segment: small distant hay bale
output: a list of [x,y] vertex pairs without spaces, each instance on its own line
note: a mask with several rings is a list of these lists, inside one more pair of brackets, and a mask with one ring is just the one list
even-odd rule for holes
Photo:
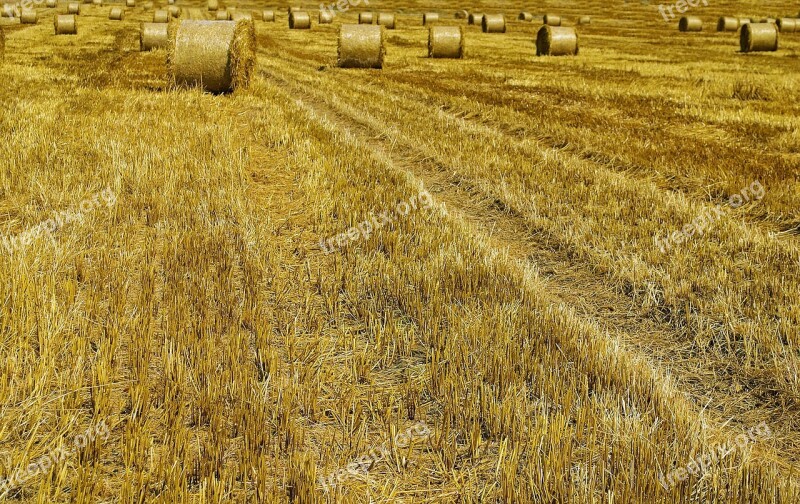
[[229,21],[231,18],[231,14],[226,10],[224,9],[216,11],[215,20],[220,21]]
[[437,13],[429,12],[423,14],[423,19],[422,21],[423,25],[427,25],[431,23],[438,22],[439,20],[439,14]]
[[760,21],[760,23],[769,23],[776,24],[776,21],[778,21],[774,18],[762,18]]
[[332,12],[325,10],[320,10],[318,18],[318,24],[331,24],[333,21],[333,16]]
[[171,5],[168,7],[168,11],[171,17],[176,18],[180,17],[181,13],[181,8],[175,5]]
[[80,15],[81,6],[82,5],[76,2],[70,2],[67,7],[67,14],[70,15]]
[[781,33],[793,33],[797,31],[800,24],[800,20],[792,18],[779,18],[776,23]]
[[0,17],[11,18],[15,18],[16,14],[14,7],[12,4],[2,4],[2,10],[0,13]]
[[122,21],[124,17],[124,10],[120,7],[114,7],[110,9],[109,16],[109,20],[111,20]]
[[719,18],[717,25],[717,32],[736,31],[739,27],[739,22],[738,18],[732,17],[726,17],[724,16]]
[[361,24],[372,24],[374,19],[373,13],[371,12],[360,12],[358,16],[358,23]]
[[171,23],[168,29],[167,64],[173,84],[182,87],[201,87],[207,92],[218,93],[234,91],[247,88],[250,82],[255,62],[255,32],[253,23],[245,21],[229,21],[223,22],[200,20],[184,20]]
[[141,23],[140,28],[140,51],[144,52],[167,47],[168,43],[168,24],[160,23]]
[[67,14],[65,15],[58,15],[54,16],[54,26],[56,35],[72,35],[77,34],[77,16],[73,14]]
[[470,13],[466,10],[458,10],[460,11],[456,11],[455,16],[456,19],[467,19]]
[[103,0],[92,0],[92,4],[96,6],[102,6],[103,4]]
[[307,12],[299,11],[292,11],[289,15],[289,29],[311,29],[311,20],[310,16]]
[[480,13],[470,13],[468,16],[468,24],[471,25],[481,25],[483,20],[484,14]]
[[684,32],[698,32],[702,31],[703,24],[702,20],[698,17],[690,16],[683,16],[679,21],[679,31]]
[[746,24],[750,24],[752,21],[752,19],[748,18],[738,18],[739,26],[740,27]]
[[583,16],[579,17],[577,24],[582,25],[587,25],[591,24],[591,17],[589,16]]
[[274,22],[275,20],[275,12],[272,10],[266,10],[262,11],[262,21],[269,22]]
[[20,24],[37,24],[38,18],[37,12],[33,9],[25,8],[21,10],[20,17]]
[[396,29],[396,15],[392,13],[378,13],[376,21],[378,25],[384,26],[388,29]]
[[382,69],[385,57],[385,27],[377,25],[343,24],[340,28],[338,43],[338,66],[344,68],[371,68]]
[[134,8],[136,4],[135,0],[126,0],[125,5],[126,3],[126,7],[130,8]]
[[557,15],[550,14],[546,14],[543,19],[543,24],[553,26],[561,26],[562,20],[561,16]]
[[232,21],[242,21],[253,22],[253,18],[251,13],[247,12],[236,11],[232,13],[231,18]]
[[529,22],[533,21],[534,17],[532,13],[522,11],[518,16],[518,20],[523,21]]
[[171,5],[175,4],[175,0],[168,0],[168,4]]
[[740,49],[742,53],[754,52],[777,51],[779,44],[779,31],[777,25],[770,23],[750,23],[742,27],[740,34]]
[[487,14],[483,16],[481,25],[483,33],[506,33],[506,25],[505,18],[503,14]]
[[298,12],[302,11],[302,8],[298,6],[291,6],[287,8],[287,14],[290,15],[294,12]]
[[154,11],[153,18],[153,23],[168,23],[171,16],[167,10],[159,9]]
[[46,7],[49,8],[56,8],[57,6],[57,1],[55,0],[46,0]]
[[579,42],[576,30],[572,27],[562,27],[545,25],[538,31],[536,42],[537,56],[554,56],[577,55],[579,52]]
[[207,8],[209,12],[218,11],[219,9],[219,4],[218,0],[208,0],[207,4]]
[[463,27],[439,26],[433,26],[429,28],[428,49],[428,54],[429,58],[454,58],[458,59],[463,58],[465,50],[465,32]]
[[154,8],[154,4],[152,1],[148,1],[144,3],[143,8],[145,11],[149,11],[153,9]]

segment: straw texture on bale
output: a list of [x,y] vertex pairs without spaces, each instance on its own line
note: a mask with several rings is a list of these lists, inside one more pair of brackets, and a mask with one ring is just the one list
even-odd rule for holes
[[184,20],[169,25],[167,63],[173,83],[178,86],[200,86],[207,91],[217,93],[233,91],[245,88],[249,86],[255,60],[255,34],[253,22],[237,21],[222,22],[199,20]]
[[318,24],[331,24],[333,21],[333,16],[332,12],[324,10],[321,10],[319,13],[318,20]]
[[579,51],[578,35],[574,28],[570,27],[561,27],[545,25],[538,31],[536,42],[537,56],[554,56],[577,55]]
[[159,9],[154,11],[153,18],[153,23],[168,23],[170,18],[170,13],[166,10]]
[[740,18],[738,19],[739,25],[740,27],[746,24],[748,24],[752,22],[752,19],[748,18]]
[[534,15],[528,12],[521,12],[518,16],[518,20],[523,21],[529,22],[533,21]]
[[779,18],[776,23],[781,33],[793,33],[798,31],[798,25],[800,22],[800,20],[792,18]]
[[20,20],[21,24],[36,24],[38,21],[38,17],[37,12],[33,9],[29,9],[25,8],[27,9],[22,9],[20,16]]
[[219,5],[218,0],[208,0],[207,5],[208,12],[209,11],[215,11],[219,10]]
[[141,23],[140,28],[140,51],[150,51],[154,49],[167,47],[168,41],[168,24],[160,23]]
[[685,16],[680,19],[679,24],[679,31],[684,32],[698,32],[702,31],[703,24],[702,20],[698,17],[689,16]]
[[423,16],[423,25],[428,25],[429,23],[438,22],[439,20],[439,14],[437,13],[424,13]]
[[171,5],[175,4],[175,0],[168,0],[168,4]]
[[543,20],[543,24],[553,26],[561,26],[562,22],[562,20],[561,16],[549,14],[548,14],[544,16]]
[[591,24],[591,17],[589,16],[581,16],[578,20],[578,24],[581,25],[587,25]]
[[372,24],[373,22],[373,13],[371,12],[361,12],[360,14],[359,12],[358,20],[359,24]]
[[0,12],[0,17],[11,18],[15,17],[14,7],[10,4],[4,4],[2,5],[2,9]]
[[391,13],[378,13],[377,18],[377,24],[383,26],[384,26],[388,29],[395,29],[396,25],[396,18],[395,14]]
[[144,3],[143,8],[146,11],[152,10],[154,8],[154,4],[152,1],[148,1]]
[[77,34],[77,27],[76,16],[71,14],[65,15],[58,15],[54,16],[54,26],[56,35],[62,35]]
[[92,4],[98,6],[102,6],[103,4],[103,0],[92,0]]
[[776,23],[776,19],[774,18],[762,18],[760,21],[760,23]]
[[291,6],[287,8],[287,14],[291,14],[293,12],[299,12],[302,10],[301,7],[296,6],[292,7]]
[[481,25],[483,33],[506,33],[506,24],[505,19],[503,14],[488,14],[483,16]]
[[456,19],[467,19],[469,15],[469,12],[465,10],[458,10],[460,11],[456,11],[455,16]]
[[739,27],[739,20],[734,17],[720,17],[717,24],[717,32],[732,31],[736,31]]
[[385,27],[376,25],[343,24],[340,28],[338,43],[338,66],[344,68],[382,68],[385,55]]
[[777,51],[779,43],[779,33],[778,28],[775,24],[769,23],[751,23],[742,27],[740,34],[740,50],[745,53],[750,52]]
[[275,12],[272,10],[266,10],[262,11],[262,21],[269,22],[274,22],[275,20]]
[[311,29],[311,20],[310,16],[307,12],[297,11],[292,11],[289,15],[289,29]]
[[248,12],[234,11],[231,16],[231,20],[236,21],[242,21],[253,22],[252,14]]
[[231,16],[230,17],[230,13],[226,10],[219,10],[216,12],[215,19],[218,21],[229,21]]
[[120,7],[112,7],[109,13],[109,19],[112,20],[122,21],[124,17],[124,12],[122,8]]
[[428,49],[428,56],[431,58],[454,58],[458,59],[463,58],[465,49],[465,35],[463,27],[440,26],[433,26],[429,28]]
[[56,0],[46,0],[46,7],[49,8],[53,8],[57,7],[57,3]]
[[484,14],[480,13],[470,13],[468,16],[468,24],[471,25],[478,25],[482,24],[482,19],[483,21]]
[[68,4],[67,9],[67,14],[74,15],[79,15],[81,7],[79,3],[75,2],[72,2]]
[[168,7],[168,11],[171,17],[175,18],[179,17],[181,13],[181,9],[177,6],[175,5],[171,5]]

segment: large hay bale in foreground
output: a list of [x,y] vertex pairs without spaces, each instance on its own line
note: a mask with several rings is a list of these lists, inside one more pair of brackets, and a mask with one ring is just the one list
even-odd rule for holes
[[289,29],[311,29],[311,20],[310,15],[306,12],[293,10],[289,15]]
[[543,19],[543,24],[553,26],[561,26],[562,20],[561,16],[557,15],[550,14],[546,14]]
[[372,24],[374,20],[374,17],[372,12],[360,12],[358,16],[358,23],[361,24]]
[[37,12],[33,9],[23,8],[20,14],[20,24],[37,24],[38,18]]
[[168,44],[168,24],[160,23],[141,23],[140,28],[140,51],[144,52],[153,50],[159,48],[165,48]]
[[272,10],[265,10],[263,11],[262,12],[262,21],[267,22],[275,22],[275,12]]
[[797,31],[800,26],[800,20],[792,18],[779,18],[776,23],[781,33],[793,33]]
[[109,19],[112,20],[122,21],[124,17],[124,12],[122,8],[120,7],[112,7],[109,13]]
[[392,13],[378,13],[376,21],[376,24],[384,26],[388,29],[395,29],[396,25],[396,15]]
[[561,27],[545,25],[538,31],[536,42],[537,56],[554,56],[577,55],[579,51],[579,44],[577,32],[573,27]]
[[67,7],[67,14],[70,15],[80,15],[81,6],[82,5],[76,2],[70,2]]
[[470,13],[466,10],[458,10],[460,11],[456,11],[455,16],[456,19],[467,19]]
[[218,0],[208,0],[207,4],[207,8],[209,12],[218,11],[219,9],[219,4]]
[[683,16],[679,21],[679,31],[684,32],[698,32],[702,31],[703,24],[702,20],[698,17],[690,16]]
[[170,14],[167,10],[159,9],[154,11],[153,18],[153,23],[168,23],[170,18]]
[[740,34],[740,50],[745,53],[752,52],[777,51],[779,44],[779,31],[777,25],[770,23],[751,23],[742,27]]
[[423,25],[427,25],[430,23],[438,22],[440,18],[438,13],[428,12],[423,14],[422,23]]
[[533,21],[534,17],[532,13],[522,11],[518,16],[518,20],[523,21],[529,22]]
[[429,28],[428,49],[428,56],[431,58],[463,58],[465,49],[465,35],[463,27],[440,26],[433,26]]
[[255,33],[253,23],[245,21],[227,21],[223,22],[200,20],[182,20],[169,25],[167,65],[169,69],[172,81],[176,86],[201,87],[206,91],[217,93],[227,92],[245,88],[249,86],[255,60]]
[[591,17],[589,16],[581,16],[578,20],[577,24],[580,25],[587,25],[591,24]]
[[77,34],[77,16],[72,14],[68,14],[66,15],[58,15],[54,16],[54,27],[56,35],[70,35]]
[[382,68],[385,56],[385,27],[376,25],[344,24],[340,27],[338,43],[338,66],[344,68]]
[[332,24],[333,20],[333,13],[330,11],[324,10],[320,10],[318,17],[318,24]]
[[506,25],[505,18],[503,14],[488,14],[484,15],[481,23],[483,33],[506,33]]
[[471,25],[481,25],[483,20],[484,14],[480,13],[470,13],[468,16],[468,24]]
[[717,24],[717,32],[736,31],[739,27],[739,22],[738,18],[732,17],[720,17]]

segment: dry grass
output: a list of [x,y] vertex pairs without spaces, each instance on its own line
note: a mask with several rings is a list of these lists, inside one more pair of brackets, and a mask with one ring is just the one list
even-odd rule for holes
[[[49,23],[54,9],[37,9],[41,22],[33,26],[1,19],[6,41],[0,121],[0,234],[14,237],[109,188],[117,198],[10,254],[0,244],[0,478],[64,445],[100,421],[110,426],[109,439],[97,439],[8,493],[17,502],[626,502],[797,502],[800,455],[800,204],[797,82],[800,35],[782,34],[778,52],[740,55],[736,33],[681,33],[649,4],[545,1],[540,12],[558,12],[569,27],[582,15],[592,15],[591,25],[579,27],[580,55],[572,58],[535,58],[538,23],[514,21],[525,4],[477,1],[474,11],[506,14],[507,34],[486,34],[454,17],[460,3],[392,0],[375,8],[398,15],[381,71],[335,68],[340,24],[357,22],[357,10],[336,14],[332,24],[290,31],[285,3],[275,8],[277,23],[256,22],[258,55],[249,90],[224,96],[168,86],[164,51],[139,52],[139,25],[154,16],[140,7],[126,10],[125,21],[109,21],[108,8],[83,4],[78,35],[56,38]],[[330,255],[318,243],[418,194],[423,186],[433,194],[434,208],[415,210]],[[765,187],[764,198],[727,212],[705,232],[662,253],[652,238],[676,231],[757,180]],[[762,421],[774,432],[667,490],[658,479]],[[470,58],[456,61],[428,59],[422,13],[436,10],[448,24],[465,26]],[[711,27],[720,16],[793,16],[798,8],[788,2],[718,3],[691,11]],[[326,495],[317,481],[385,443],[390,454],[363,477],[347,479]],[[402,449],[393,439],[420,420],[431,426],[431,438]],[[189,19],[212,18],[204,1],[180,3]],[[265,7],[244,2],[242,11]]]

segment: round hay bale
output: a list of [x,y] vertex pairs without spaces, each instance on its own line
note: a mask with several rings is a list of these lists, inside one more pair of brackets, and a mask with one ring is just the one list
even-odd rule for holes
[[302,11],[301,7],[297,6],[291,7],[293,6],[291,6],[287,8],[287,14],[290,15],[294,12],[298,12]]
[[776,23],[781,33],[795,33],[798,29],[798,20],[793,18],[779,18]]
[[124,12],[122,8],[120,7],[112,7],[109,13],[109,19],[112,20],[122,21],[124,17]]
[[488,14],[483,16],[481,25],[483,33],[506,33],[506,24],[505,19],[503,14]]
[[160,23],[141,23],[140,28],[140,51],[144,52],[167,47],[168,43],[168,24]]
[[144,3],[143,6],[144,11],[149,11],[153,9],[154,8],[154,4],[152,1],[148,1]]
[[56,35],[64,35],[77,34],[77,28],[76,15],[70,14],[65,15],[58,15],[54,16],[54,26]]
[[702,31],[703,24],[702,20],[698,17],[689,16],[685,16],[680,19],[679,24],[679,31],[684,32],[698,32]]
[[373,13],[371,12],[360,12],[358,16],[358,23],[361,24],[372,24],[373,22]]
[[562,22],[562,20],[561,16],[549,14],[546,14],[543,19],[543,24],[553,26],[561,26]]
[[740,33],[740,50],[744,53],[752,52],[777,51],[779,43],[779,33],[778,28],[775,24],[769,23],[751,23],[743,26]]
[[578,24],[581,25],[587,25],[591,24],[591,17],[589,16],[581,16],[578,20]]
[[777,20],[774,18],[762,18],[760,21],[760,23],[770,23],[775,24]]
[[3,4],[2,6],[2,10],[0,13],[0,17],[9,18],[13,18],[15,17],[15,13],[13,5],[9,4]]
[[168,5],[171,5],[175,4],[175,0],[168,0]]
[[181,10],[178,6],[174,5],[170,5],[168,8],[168,11],[171,17],[176,18],[180,17],[181,11]]
[[537,56],[553,56],[578,55],[579,49],[578,36],[576,30],[572,27],[561,27],[545,25],[538,31],[536,42]]
[[23,8],[20,14],[20,24],[37,24],[38,18],[37,12],[33,9]]
[[376,25],[343,24],[340,28],[338,43],[338,66],[344,68],[382,68],[385,56],[385,27]]
[[103,0],[92,0],[92,4],[96,6],[102,6],[103,4]]
[[738,18],[739,26],[740,27],[746,24],[749,24],[753,21],[749,18]]
[[222,10],[218,10],[215,15],[215,20],[220,21],[229,21],[231,17],[230,13],[227,10],[223,9]]
[[311,20],[310,16],[307,12],[297,11],[292,11],[289,17],[289,29],[311,29]]
[[275,12],[272,10],[266,10],[262,11],[262,21],[269,22],[274,22],[275,20]]
[[460,11],[456,11],[455,16],[456,19],[467,19],[470,13],[466,10],[458,10]]
[[240,21],[253,22],[252,14],[248,12],[234,11],[231,16],[231,20],[236,21]]
[[218,0],[208,0],[207,4],[207,8],[209,12],[218,11],[219,9],[219,4]]
[[463,27],[440,26],[433,26],[429,28],[428,49],[428,56],[431,58],[454,58],[458,59],[463,58],[465,49],[465,35]]
[[439,14],[437,13],[428,12],[423,14],[423,18],[422,23],[423,25],[427,25],[431,23],[438,22],[439,20]]
[[72,15],[80,15],[81,6],[82,5],[76,2],[70,2],[67,7],[67,14]]
[[333,16],[332,12],[324,10],[320,10],[318,18],[318,24],[331,24],[333,21]]
[[480,13],[470,13],[468,16],[468,24],[471,25],[481,25],[483,20],[484,14]]
[[55,0],[46,0],[46,7],[49,8],[56,8],[57,6],[57,1]]
[[396,15],[392,13],[378,13],[377,18],[377,24],[383,26],[384,26],[388,29],[395,29],[396,25]]
[[517,19],[521,21],[532,22],[534,17],[532,13],[526,12],[520,12]]
[[198,86],[209,92],[220,93],[243,89],[249,86],[255,60],[255,34],[253,22],[243,21],[236,22],[232,21],[221,22],[201,20],[184,20],[171,23],[169,27],[167,63],[173,83],[177,86],[193,87]]
[[739,20],[734,17],[720,17],[717,24],[717,32],[736,31],[739,27]]
[[170,18],[170,13],[166,10],[159,9],[154,11],[153,18],[153,23],[168,23]]

